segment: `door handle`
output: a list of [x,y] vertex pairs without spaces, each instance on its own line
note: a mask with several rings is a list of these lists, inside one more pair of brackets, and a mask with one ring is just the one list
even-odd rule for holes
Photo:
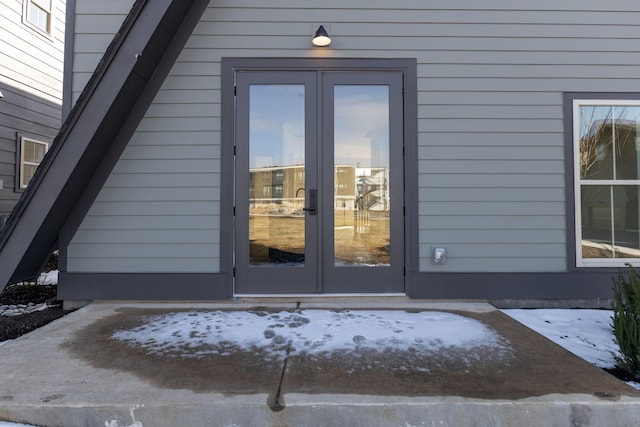
[[311,215],[317,215],[317,190],[315,189],[310,189],[309,192],[308,196],[309,202],[308,207],[303,208],[303,211],[307,212]]

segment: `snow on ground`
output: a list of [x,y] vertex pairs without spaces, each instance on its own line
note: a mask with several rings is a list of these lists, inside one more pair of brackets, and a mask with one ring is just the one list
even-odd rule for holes
[[0,427],[34,427],[29,425],[23,424],[12,423],[0,421]]
[[[473,357],[481,358],[480,349],[493,348],[495,357],[508,357],[510,345],[495,330],[474,319],[450,313],[429,311],[416,313],[388,310],[361,310],[351,311],[303,310],[294,312],[193,311],[151,316],[140,327],[114,332],[114,338],[145,350],[151,354],[179,357],[200,357],[206,355],[228,355],[234,350],[254,351],[259,348],[272,358],[284,358],[287,351],[315,355],[366,349],[430,352],[446,350],[461,350]],[[612,310],[564,309],[544,309],[526,310],[520,309],[503,312],[599,368],[612,368],[616,366],[615,355],[619,354],[611,324]],[[638,383],[630,383],[636,388],[640,387]]]
[[37,285],[57,285],[58,283],[58,277],[59,271],[57,270],[53,270],[45,273],[44,272],[39,275],[36,281]]
[[[618,346],[614,336],[611,318],[613,314],[612,310],[568,309],[511,309],[502,311],[519,322],[530,328],[595,366],[602,368],[614,368],[616,364],[615,357],[620,355]],[[633,388],[640,389],[640,383],[628,382]]]
[[619,355],[618,346],[614,338],[611,322],[612,310],[571,309],[514,309],[512,310],[503,310],[504,313],[563,347],[574,354],[601,368],[612,368],[616,364],[614,355]]
[[496,354],[506,356],[509,351],[508,342],[491,328],[476,320],[456,314],[432,311],[413,313],[404,311],[382,310],[331,311],[327,310],[302,310],[297,312],[215,311],[190,311],[151,316],[140,326],[127,330],[116,331],[112,337],[153,354],[177,357],[198,357],[206,355],[227,355],[233,350],[254,351],[258,348],[272,358],[284,358],[287,351],[315,355],[366,349],[429,352],[437,352],[443,350],[464,350],[472,359],[475,350],[491,348]]

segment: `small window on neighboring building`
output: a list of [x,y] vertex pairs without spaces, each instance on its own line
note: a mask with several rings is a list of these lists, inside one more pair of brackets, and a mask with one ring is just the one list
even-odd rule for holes
[[24,0],[23,13],[23,21],[38,30],[48,35],[52,35],[52,28],[53,24],[52,17],[52,4],[53,0]]
[[640,101],[596,100],[573,100],[574,171],[576,210],[576,260],[578,266],[605,266],[618,267],[630,263],[640,265],[640,214],[638,202],[640,193]]
[[29,182],[34,175],[37,168],[43,159],[45,154],[48,150],[49,144],[44,142],[38,141],[34,139],[25,137],[20,137],[20,153],[19,176],[18,180],[20,189],[26,188]]

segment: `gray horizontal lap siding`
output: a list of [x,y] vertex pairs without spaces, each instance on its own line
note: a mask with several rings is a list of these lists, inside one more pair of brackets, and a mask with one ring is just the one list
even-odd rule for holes
[[[68,247],[67,271],[74,274],[91,273],[214,273],[219,271],[220,246],[219,231],[220,192],[219,179],[220,168],[219,103],[219,82],[214,78],[201,76],[195,84],[181,74],[178,68],[180,60],[163,85]],[[89,78],[102,52],[134,1],[120,1],[115,4],[99,4],[78,0],[76,10],[76,31],[72,85],[73,97],[79,94],[85,81]],[[79,276],[69,276],[68,281],[72,287]]]
[[[640,68],[640,45],[635,28],[640,17],[640,3],[625,1],[562,0],[526,1],[417,0],[394,3],[380,0],[365,2],[331,0],[320,8],[309,0],[292,3],[284,0],[212,1],[126,152],[71,245],[106,245],[97,230],[113,230],[121,234],[147,220],[159,229],[192,230],[195,224],[178,224],[182,215],[191,215],[203,230],[216,230],[219,222],[220,120],[220,57],[290,57],[417,58],[418,66],[418,229],[415,236],[418,255],[413,273],[490,272],[498,273],[563,272],[567,270],[566,208],[563,91],[628,91],[637,85]],[[91,24],[100,20],[96,2],[78,0],[73,92],[78,93],[99,57],[101,46],[108,44],[109,22],[116,28],[115,6],[104,12],[106,20],[95,27]],[[98,251],[95,259],[70,257],[70,271],[114,271],[119,264]],[[330,49],[314,51],[310,45],[311,31],[319,24],[326,24],[334,41]],[[212,248],[220,241],[215,231],[209,235],[211,272],[217,271],[219,253],[232,248]],[[150,249],[148,261],[130,267],[130,272],[151,270],[162,253]],[[446,246],[448,258],[445,265],[431,265],[431,247]],[[143,198],[144,190],[163,187],[169,187],[163,197],[151,191]],[[183,265],[173,264],[168,269],[192,268],[185,256]],[[153,245],[148,237],[140,236],[140,245]],[[175,241],[167,234],[165,245]],[[170,177],[161,178],[165,167]]]

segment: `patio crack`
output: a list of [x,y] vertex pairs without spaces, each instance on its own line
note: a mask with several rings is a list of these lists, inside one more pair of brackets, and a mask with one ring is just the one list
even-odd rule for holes
[[[287,346],[284,359],[283,364],[278,383],[277,390],[275,395],[270,395],[268,399],[267,403],[269,407],[272,411],[277,412],[281,411],[285,409],[285,403],[282,395],[282,391],[285,374],[286,373],[289,356],[292,349],[290,340]],[[295,312],[299,312],[300,307],[301,303],[297,301]]]

